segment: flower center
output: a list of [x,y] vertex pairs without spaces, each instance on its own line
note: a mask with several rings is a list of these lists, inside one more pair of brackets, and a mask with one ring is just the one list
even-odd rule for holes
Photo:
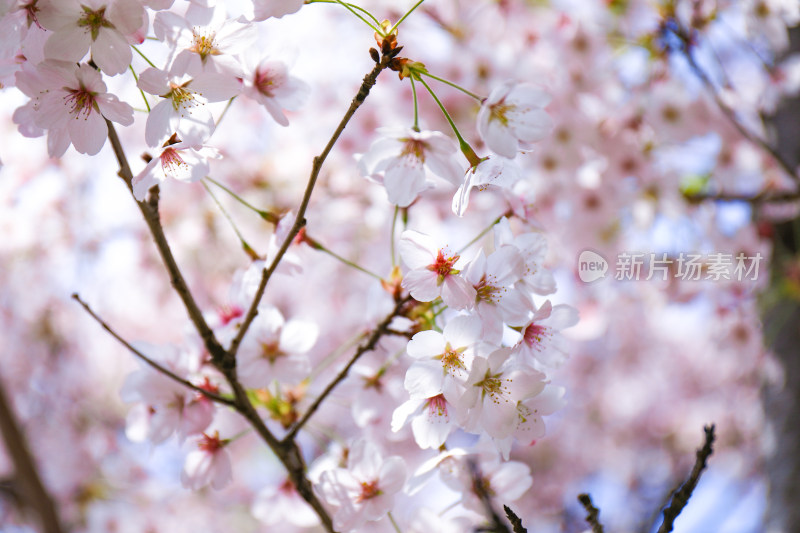
[[378,488],[378,484],[377,480],[369,482],[361,482],[361,492],[356,499],[356,504],[366,500],[373,498],[382,494],[382,491]]
[[170,82],[170,92],[161,96],[172,99],[173,107],[176,111],[181,110],[181,115],[184,116],[182,111],[188,111],[190,108],[201,104],[195,98],[196,93],[190,89],[186,88],[185,84],[180,86]]
[[433,416],[435,415],[440,417],[443,416],[447,416],[447,402],[444,397],[442,393],[427,400],[427,406],[429,415]]
[[459,373],[467,369],[462,359],[462,354],[466,348],[453,349],[449,343],[446,343],[445,352],[438,356],[437,359],[440,359],[445,372],[453,375]]
[[532,322],[525,330],[523,337],[525,343],[531,348],[541,351],[543,339],[551,335],[550,328]]
[[280,349],[279,342],[275,341],[270,342],[261,342],[261,356],[266,359],[272,364],[280,357],[287,355]]
[[502,378],[502,373],[495,374],[491,374],[487,371],[485,378],[474,385],[481,388],[482,398],[484,398],[488,395],[493,403],[498,404],[502,401],[508,402],[507,394],[510,392],[504,382],[510,380]]
[[268,97],[273,97],[273,87],[276,85],[276,81],[269,71],[263,71],[259,69],[255,72],[254,85],[260,93]]
[[173,176],[181,175],[188,167],[188,165],[181,157],[177,150],[171,147],[167,147],[162,153],[160,157],[162,168],[165,174]]
[[208,34],[200,34],[196,28],[193,31],[192,45],[189,50],[199,55],[204,62],[209,55],[218,55],[221,53],[217,47],[215,40],[215,32],[211,32]]
[[458,274],[459,271],[453,268],[454,264],[459,260],[460,256],[456,255],[445,257],[444,250],[440,249],[438,252],[435,262],[427,267],[427,269],[437,273],[437,284],[441,285],[446,277],[452,274]]
[[213,453],[222,448],[224,445],[223,441],[219,438],[219,434],[216,430],[213,436],[208,436],[204,432],[198,445],[199,449],[206,452]]
[[79,89],[72,89],[65,87],[63,88],[68,94],[64,99],[65,104],[71,107],[70,113],[77,119],[83,116],[84,120],[87,119],[96,105],[95,100],[96,93],[91,92],[82,87]]
[[487,280],[485,274],[479,283],[475,285],[476,293],[476,303],[483,301],[492,304],[497,304],[501,298],[500,293],[505,290],[501,287],[494,285]]
[[421,163],[425,163],[425,155],[426,143],[423,141],[417,140],[410,138],[400,139],[405,142],[405,144],[400,156],[411,155]]
[[100,28],[115,28],[105,17],[106,5],[97,10],[92,10],[86,6],[81,6],[84,12],[82,16],[78,21],[78,26],[86,28],[91,33],[92,41],[94,41],[98,38]]
[[516,106],[506,104],[502,101],[491,106],[490,120],[497,120],[504,126],[508,126],[509,119],[507,115],[514,110]]

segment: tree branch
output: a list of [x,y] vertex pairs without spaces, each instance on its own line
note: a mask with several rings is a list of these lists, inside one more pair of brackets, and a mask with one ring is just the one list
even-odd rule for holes
[[283,440],[286,442],[294,439],[297,433],[313,415],[325,399],[339,383],[347,377],[350,369],[363,354],[374,349],[381,337],[389,332],[389,325],[395,317],[400,316],[403,308],[411,299],[410,296],[398,301],[393,309],[373,331],[364,343],[360,345],[353,356],[344,367],[315,400],[302,417],[289,431]]
[[62,527],[55,504],[43,483],[37,469],[36,463],[29,450],[27,441],[10,405],[0,378],[0,430],[7,452],[14,465],[15,470],[14,479],[19,484],[22,500],[26,505],[35,510],[39,517],[41,526],[44,533],[62,533],[66,530]]
[[178,383],[194,391],[199,393],[213,401],[222,404],[230,406],[234,406],[234,401],[204,389],[193,384],[187,380],[179,376],[150,358],[137,349],[129,343],[117,333],[102,319],[95,313],[87,303],[83,301],[77,293],[73,293],[72,298],[78,302],[92,318],[100,324],[100,326],[125,347],[133,354],[157,371],[165,375]]
[[[205,346],[211,357],[214,364],[220,368],[228,366],[232,363],[225,357],[226,353],[205,320],[175,260],[161,224],[158,209],[159,196],[157,186],[151,190],[148,201],[142,202],[136,201],[148,227],[170,277],[171,285],[181,299],[193,324],[203,340]],[[127,185],[132,195],[132,181],[133,177],[123,148],[115,130],[112,122],[106,119],[108,130],[108,136],[120,167],[119,175]]]
[[578,495],[578,500],[587,512],[586,521],[591,527],[593,533],[603,533],[604,529],[602,525],[599,521],[599,509],[594,506],[589,494],[583,493]]
[[698,482],[703,470],[706,468],[708,459],[713,452],[712,446],[715,439],[715,425],[704,426],[705,440],[703,447],[697,450],[695,464],[689,477],[679,490],[674,492],[671,503],[663,512],[664,519],[657,533],[668,533],[672,531],[674,521],[678,516],[687,504]]
[[251,324],[258,313],[258,307],[267,285],[272,275],[291,244],[299,232],[306,224],[305,213],[308,207],[313,190],[324,162],[333,147],[356,111],[366,99],[371,89],[375,85],[378,76],[389,64],[393,56],[386,54],[375,66],[370,73],[365,76],[358,92],[352,101],[349,108],[320,155],[314,158],[312,168],[303,198],[296,214],[294,223],[268,268],[264,269],[261,280],[253,300],[236,336],[231,343],[228,353],[231,358],[235,357],[236,352]]

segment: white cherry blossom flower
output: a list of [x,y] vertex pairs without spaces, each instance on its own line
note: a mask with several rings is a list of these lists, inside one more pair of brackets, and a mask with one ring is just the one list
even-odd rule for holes
[[413,230],[403,231],[398,247],[401,257],[410,270],[404,277],[401,285],[417,300],[423,302],[433,301],[440,296],[447,305],[456,309],[463,309],[473,306],[476,294],[475,289],[459,274],[460,270],[455,267],[459,264],[460,256],[452,253],[445,247],[440,249],[431,237]]
[[400,207],[406,207],[414,201],[419,194],[432,185],[428,178],[431,174],[441,177],[457,187],[461,180],[462,170],[454,157],[458,149],[454,141],[440,132],[432,131],[419,132],[409,128],[382,128],[378,130],[382,137],[373,143],[368,152],[359,158],[359,167],[363,175],[383,184],[387,192],[389,202]]
[[415,360],[406,373],[405,386],[412,399],[428,399],[441,394],[451,403],[460,398],[464,391],[464,387],[476,351],[484,348],[479,344],[482,332],[480,320],[473,316],[460,316],[452,319],[445,327],[442,333],[431,330],[423,331],[414,335],[407,345],[407,354]]
[[268,485],[258,493],[251,507],[251,512],[255,518],[267,526],[282,525],[287,523],[306,528],[313,527],[319,523],[319,518],[309,504],[300,496],[291,480],[286,477],[281,484]]
[[259,309],[259,313],[253,322],[250,330],[243,340],[238,353],[238,374],[242,384],[249,388],[265,388],[274,380],[289,383],[295,383],[307,377],[311,370],[311,365],[306,353],[315,344],[318,334],[318,329],[315,323],[298,320],[291,320],[287,322],[277,309],[265,306]]
[[393,508],[395,496],[403,487],[406,477],[406,462],[399,456],[383,458],[375,444],[366,440],[359,440],[350,448],[347,458],[347,468],[338,468],[322,472],[319,483],[316,488],[322,497],[336,509],[333,519],[335,529],[342,532],[361,531],[366,522],[380,519]]
[[556,292],[556,284],[551,272],[542,266],[547,254],[547,238],[541,233],[525,233],[514,237],[511,231],[508,219],[503,217],[494,229],[494,235],[496,246],[510,245],[516,247],[523,257],[525,266],[522,281],[532,292],[541,295],[547,295]]
[[438,394],[432,397],[423,399],[413,398],[405,402],[395,409],[392,418],[391,427],[393,432],[398,432],[406,423],[409,417],[412,417],[411,426],[414,438],[422,450],[428,448],[437,449],[443,445],[450,433],[457,428],[453,406],[449,404],[443,394]]
[[134,196],[139,201],[143,201],[150,188],[171,178],[182,182],[195,182],[201,180],[209,174],[209,159],[217,159],[221,157],[219,153],[215,148],[191,141],[181,141],[174,144],[167,144],[160,149],[147,164],[143,170],[133,178],[132,183]]
[[227,75],[214,73],[201,74],[193,78],[184,74],[178,74],[172,70],[168,72],[158,69],[150,68],[141,72],[137,86],[144,91],[162,98],[151,110],[148,116],[145,128],[145,139],[149,146],[157,146],[176,132],[181,139],[196,141],[209,138],[215,127],[214,120],[206,104],[210,102],[217,102],[226,100],[237,94],[241,89],[241,82]]
[[17,87],[33,100],[14,112],[14,122],[20,125],[20,129],[23,134],[35,136],[46,130],[48,134],[48,152],[51,157],[61,157],[71,143],[77,151],[90,155],[97,154],[104,144],[108,134],[106,119],[128,126],[133,123],[133,109],[127,104],[119,101],[117,97],[108,93],[100,73],[87,65],[77,65],[63,62],[47,61],[34,67],[26,67],[16,75]]
[[551,131],[553,124],[552,119],[544,110],[551,98],[544,90],[529,84],[522,84],[512,81],[507,81],[494,89],[482,105],[477,118],[477,126],[481,136],[491,150],[505,158],[514,158],[520,149],[527,148],[530,143],[543,139]]
[[490,187],[497,187],[509,189],[522,178],[522,171],[513,160],[502,157],[490,157],[484,159],[478,164],[467,170],[463,182],[454,196],[452,204],[452,211],[458,216],[463,216],[468,206],[472,189],[477,187],[480,192]]
[[574,308],[565,304],[553,305],[548,299],[534,313],[530,321],[521,327],[522,338],[514,348],[515,353],[520,354],[532,367],[544,370],[558,369],[567,360],[568,352],[565,339],[560,335],[560,330],[576,325],[579,319],[578,311]]
[[310,92],[310,87],[303,81],[289,74],[286,64],[280,61],[264,59],[253,65],[246,61],[246,68],[244,94],[255,100],[265,108],[276,122],[283,126],[288,126],[289,122],[283,110],[293,111],[299,109],[306,101]]
[[185,488],[197,490],[209,485],[216,490],[222,489],[232,481],[232,468],[230,455],[225,448],[229,441],[220,439],[217,431],[212,437],[204,433],[197,443],[197,449],[192,451],[187,455],[181,475],[181,482]]
[[38,22],[45,28],[53,31],[45,45],[45,56],[49,59],[78,62],[91,50],[91,58],[103,72],[110,75],[122,74],[131,63],[132,55],[129,39],[139,31],[146,23],[145,12],[141,3],[136,0],[39,0],[37,16]]
[[564,399],[565,388],[549,384],[540,392],[535,392],[539,389],[534,388],[530,397],[520,400],[517,404],[517,422],[512,433],[504,439],[494,439],[496,445],[504,459],[508,460],[512,445],[514,440],[526,445],[533,445],[539,439],[544,437],[546,430],[544,421],[542,417],[552,414],[563,407],[566,403]]
[[465,269],[465,276],[476,290],[475,312],[480,318],[483,326],[484,340],[498,344],[502,341],[504,323],[513,326],[521,326],[529,318],[531,303],[527,292],[514,286],[523,274],[523,258],[516,248],[509,246],[501,246],[487,257],[482,248]]

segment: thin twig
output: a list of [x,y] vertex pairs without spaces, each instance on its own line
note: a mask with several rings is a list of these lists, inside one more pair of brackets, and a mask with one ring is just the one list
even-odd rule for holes
[[215,402],[231,406],[234,406],[234,401],[204,389],[193,384],[187,380],[177,375],[165,367],[150,358],[133,346],[118,334],[110,325],[97,315],[85,301],[83,301],[77,293],[73,293],[72,298],[77,301],[92,318],[105,330],[133,354],[155,370],[163,374],[178,383],[206,397]]
[[603,533],[604,530],[602,525],[599,521],[599,509],[594,506],[589,494],[583,493],[578,495],[578,500],[587,512],[586,521],[591,527],[593,533]]
[[744,202],[756,205],[770,203],[786,203],[800,200],[800,192],[779,192],[768,194],[765,190],[755,195],[746,195],[730,193],[700,193],[694,194],[688,193],[684,193],[684,197],[687,201],[698,203],[705,200],[735,202]]
[[19,486],[23,502],[38,514],[43,533],[62,533],[66,531],[62,526],[55,503],[41,479],[35,460],[32,455],[24,434],[10,404],[1,379],[0,382],[0,433],[9,457],[14,464],[14,480]]
[[365,100],[371,89],[375,85],[378,76],[390,63],[393,57],[387,54],[377,63],[370,73],[366,75],[357,94],[353,99],[347,111],[320,155],[314,158],[312,168],[304,195],[295,217],[294,223],[269,267],[264,269],[258,288],[249,309],[242,322],[236,336],[231,343],[228,353],[231,358],[235,357],[236,352],[251,324],[258,313],[258,306],[264,293],[269,280],[294,239],[306,223],[305,215],[318,177],[325,160],[352,117]]
[[289,431],[285,437],[284,442],[294,439],[297,433],[313,415],[325,399],[340,382],[346,378],[350,369],[363,354],[374,349],[378,341],[383,335],[387,334],[389,325],[395,317],[399,316],[403,308],[411,299],[409,296],[396,303],[395,307],[372,332],[363,344],[359,346],[355,353],[345,366],[315,400],[305,413],[299,420]]
[[708,459],[713,452],[713,443],[715,439],[715,425],[704,426],[705,440],[703,447],[697,450],[695,464],[689,477],[678,490],[674,492],[671,503],[663,512],[664,518],[662,524],[658,530],[658,533],[668,533],[672,531],[674,522],[688,502],[698,482],[703,470],[706,468]]
[[523,525],[522,521],[512,510],[509,506],[505,505],[503,507],[507,517],[511,523],[513,528],[513,533],[527,533],[527,529]]
[[[220,368],[225,368],[235,364],[231,359],[227,357],[224,349],[219,343],[211,329],[208,325],[187,284],[177,264],[165,235],[160,221],[158,207],[159,198],[158,188],[154,187],[151,191],[147,201],[136,201],[154,240],[156,246],[169,274],[171,284],[184,304],[190,319],[203,340],[204,345],[211,356],[213,363]],[[119,175],[125,182],[132,194],[132,184],[133,176],[125,153],[112,122],[106,119],[106,123],[108,127],[108,136],[120,167]]]

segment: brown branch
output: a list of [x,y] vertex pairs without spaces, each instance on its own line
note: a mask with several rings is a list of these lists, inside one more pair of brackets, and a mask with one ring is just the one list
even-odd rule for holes
[[177,375],[165,367],[161,365],[144,354],[129,343],[111,328],[112,327],[96,314],[87,303],[83,301],[77,293],[73,293],[72,298],[77,301],[92,318],[105,330],[132,353],[155,370],[165,375],[180,384],[202,395],[215,402],[230,406],[234,406],[234,401],[202,388]]
[[393,56],[386,54],[364,78],[359,90],[321,154],[313,159],[312,169],[308,181],[303,198],[296,214],[294,223],[268,268],[264,269],[258,289],[236,336],[233,340],[228,351],[229,357],[234,357],[248,329],[258,313],[258,307],[267,285],[272,275],[291,244],[300,231],[306,224],[305,213],[308,207],[313,190],[324,162],[333,147],[356,111],[366,99],[371,89],[375,85],[378,75],[388,66]]
[[[220,368],[227,367],[233,364],[209,327],[186,282],[176,262],[161,225],[158,208],[159,197],[157,186],[151,190],[148,200],[143,202],[136,201],[148,227],[170,277],[171,284],[184,304],[190,319],[203,340],[205,346],[212,358],[212,362]],[[119,175],[126,184],[132,194],[132,181],[133,177],[123,148],[115,130],[112,122],[106,119],[108,130],[108,136],[120,167]]]
[[591,527],[593,533],[603,533],[604,530],[602,525],[599,521],[599,509],[594,506],[589,494],[583,493],[578,495],[578,500],[587,512],[586,521]]
[[702,193],[692,194],[684,193],[684,198],[691,203],[698,203],[706,200],[717,201],[738,201],[750,203],[756,205],[768,203],[786,203],[800,200],[800,192],[784,192],[768,194],[765,190],[755,195],[746,195],[726,193]]
[[703,447],[697,450],[695,464],[689,477],[679,490],[674,492],[671,503],[663,512],[664,519],[657,533],[668,533],[672,531],[674,521],[679,515],[688,502],[698,482],[703,470],[706,468],[708,459],[713,452],[713,443],[715,439],[715,425],[704,426],[705,440]]
[[478,465],[476,460],[470,458],[467,462],[472,480],[472,490],[479,498],[490,521],[488,526],[481,526],[474,529],[476,533],[480,532],[487,533],[510,533],[508,527],[495,510],[492,504],[488,486]]
[[15,470],[14,479],[19,485],[22,501],[38,514],[43,533],[62,533],[66,530],[62,527],[58,513],[54,502],[43,483],[37,469],[36,463],[30,452],[27,441],[10,405],[0,378],[0,433],[3,439],[7,453],[13,462]]
[[407,297],[397,302],[394,309],[378,325],[362,345],[360,345],[354,354],[345,366],[314,401],[297,423],[292,427],[282,441],[287,442],[294,439],[297,433],[313,415],[321,404],[338,384],[347,377],[350,369],[363,354],[373,350],[382,336],[388,333],[388,327],[394,318],[401,315],[403,308],[411,299],[411,297]]
[[512,525],[513,529],[513,533],[527,533],[527,529],[523,525],[522,521],[512,510],[509,506],[505,505],[503,507],[507,517]]

